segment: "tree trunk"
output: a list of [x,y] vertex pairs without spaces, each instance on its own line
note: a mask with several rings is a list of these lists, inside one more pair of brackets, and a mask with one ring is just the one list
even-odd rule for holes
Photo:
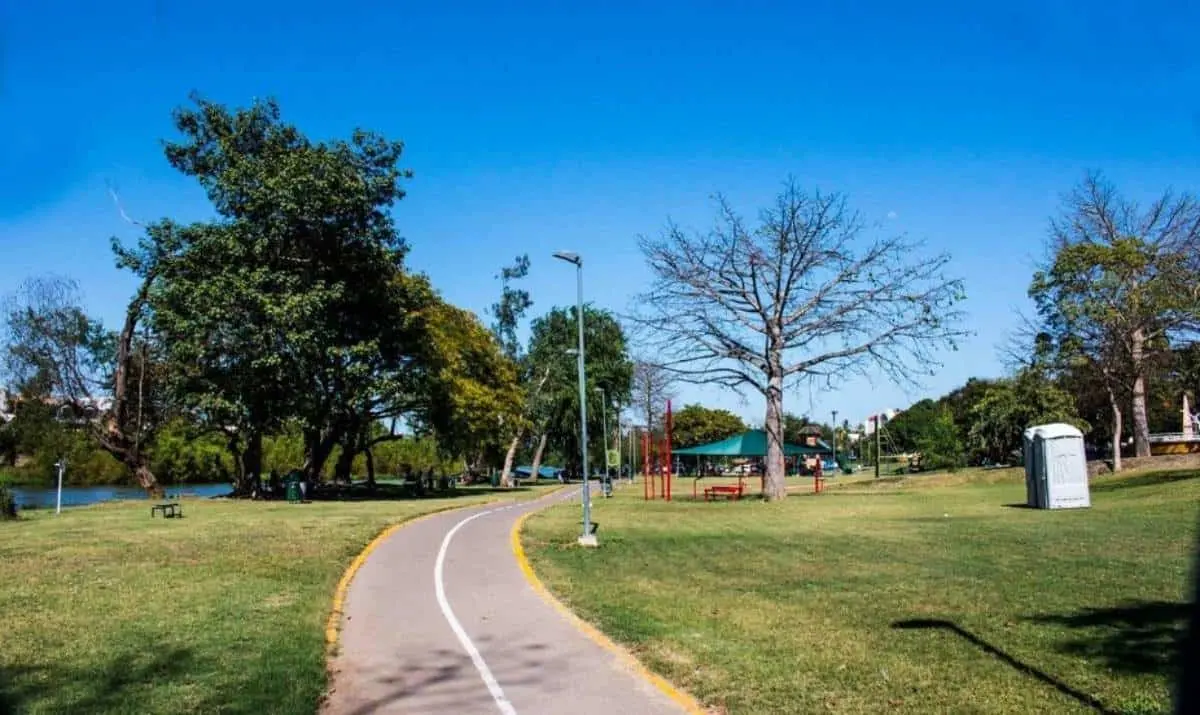
[[352,478],[352,472],[353,462],[355,455],[354,446],[352,442],[348,442],[343,444],[335,466],[334,479],[335,483],[350,483]]
[[1140,457],[1150,456],[1149,426],[1148,422],[1146,400],[1146,375],[1144,355],[1144,346],[1145,340],[1143,331],[1139,329],[1135,331],[1132,337],[1131,354],[1132,368],[1134,372],[1134,379],[1132,387],[1132,403],[1131,407],[1132,415],[1135,450],[1135,456]]
[[518,448],[520,441],[523,436],[524,430],[520,430],[513,438],[507,451],[504,463],[500,481],[501,486],[507,488],[512,486],[512,470],[516,452]]
[[1112,412],[1113,424],[1112,447],[1113,454],[1112,461],[1112,468],[1114,473],[1121,471],[1122,467],[1121,460],[1121,448],[1123,425],[1121,408],[1114,394],[1110,392],[1110,404]]
[[367,485],[369,489],[374,489],[376,485],[375,465],[373,457],[373,450],[368,446],[364,451],[366,463],[367,475]]
[[320,482],[326,462],[340,439],[341,431],[331,428],[326,434],[318,430],[305,430],[305,463],[303,471],[306,478],[313,483]]
[[156,499],[162,499],[165,495],[165,491],[163,487],[157,480],[155,476],[147,465],[143,463],[136,465],[133,469],[134,477],[142,488],[146,490],[149,496]]
[[226,448],[232,458],[235,471],[234,477],[235,481],[235,492],[239,492],[245,482],[245,478],[244,463],[242,457],[243,452],[241,448],[239,434],[236,432],[227,432]]
[[535,484],[540,476],[540,468],[544,450],[547,442],[547,434],[543,433],[540,437],[533,459],[531,472],[531,476]]
[[131,468],[137,481],[151,497],[162,498],[164,490],[148,466],[146,456],[140,451],[140,435],[131,424],[129,405],[129,372],[133,362],[132,345],[137,326],[156,274],[152,273],[144,277],[137,293],[127,307],[124,323],[118,339],[115,372],[113,378],[113,406],[106,422],[108,436],[100,440],[103,447]]
[[238,491],[248,491],[250,481],[256,477],[262,475],[263,453],[263,435],[259,430],[249,432],[245,448],[241,454],[241,483]]
[[785,476],[783,444],[783,408],[782,404],[783,392],[782,388],[783,378],[781,369],[773,369],[768,377],[767,406],[765,424],[767,436],[767,445],[766,466],[764,480],[764,489],[766,500],[773,501],[784,499],[787,495]]

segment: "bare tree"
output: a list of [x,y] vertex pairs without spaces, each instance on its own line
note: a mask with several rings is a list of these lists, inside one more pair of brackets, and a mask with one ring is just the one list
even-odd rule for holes
[[634,362],[632,393],[632,404],[640,418],[644,420],[647,429],[653,430],[665,412],[666,402],[676,396],[674,390],[676,377],[669,369],[647,358],[636,358]]
[[129,468],[140,485],[154,496],[163,492],[150,468],[144,446],[143,395],[137,386],[144,381],[146,352],[135,350],[136,328],[144,310],[151,278],[143,283],[128,306],[121,331],[114,336],[83,312],[75,283],[65,279],[52,277],[27,280],[6,307],[7,349],[6,366],[11,376],[25,383],[37,383],[62,406],[87,419],[82,420],[96,443]]
[[757,226],[751,227],[719,196],[717,225],[705,234],[689,234],[672,224],[661,237],[640,239],[641,248],[655,278],[649,290],[639,297],[636,319],[664,365],[683,381],[718,384],[740,391],[748,388],[765,397],[768,441],[766,495],[771,500],[785,498],[783,447],[783,391],[803,381],[818,380],[828,388],[854,376],[869,377],[876,373],[915,385],[920,374],[930,374],[937,365],[935,353],[968,333],[957,326],[963,315],[955,306],[964,298],[962,281],[944,276],[949,256],[921,256],[918,244],[897,236],[866,242],[864,223],[839,194],[805,193],[789,180],[771,207],[761,212]]

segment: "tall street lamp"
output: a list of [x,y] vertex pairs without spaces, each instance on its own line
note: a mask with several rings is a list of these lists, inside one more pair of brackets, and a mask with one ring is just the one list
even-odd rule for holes
[[588,461],[587,402],[585,358],[582,265],[582,260],[578,253],[560,251],[553,253],[554,257],[575,265],[577,270],[577,306],[578,348],[577,363],[580,404],[581,448],[581,462],[583,477],[582,497],[583,527],[582,534],[579,538],[579,544],[586,546],[597,546],[598,542],[596,535],[592,533],[589,472]]
[[595,387],[596,391],[601,394],[602,418],[602,424],[604,432],[604,453],[605,471],[602,480],[602,489],[606,498],[611,496],[610,468],[609,449],[610,444],[608,440],[611,435],[608,431],[606,414],[607,404],[607,397],[604,389],[600,387]]

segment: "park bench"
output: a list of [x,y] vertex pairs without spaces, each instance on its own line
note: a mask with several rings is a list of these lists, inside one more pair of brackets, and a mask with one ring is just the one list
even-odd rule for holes
[[744,494],[744,486],[740,485],[736,486],[728,485],[716,485],[704,488],[705,501],[710,501],[722,497],[729,499],[740,499]]
[[152,519],[156,512],[162,511],[163,518],[171,518],[182,517],[182,504],[178,502],[167,502],[158,504],[152,506],[151,511]]

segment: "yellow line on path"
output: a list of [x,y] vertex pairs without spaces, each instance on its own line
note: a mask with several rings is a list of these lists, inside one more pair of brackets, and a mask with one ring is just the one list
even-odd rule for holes
[[707,715],[710,713],[696,699],[678,689],[662,677],[650,671],[630,653],[592,625],[579,617],[553,595],[548,590],[533,570],[521,542],[521,532],[527,518],[533,515],[536,511],[531,511],[524,514],[517,519],[510,534],[512,550],[524,577],[535,592],[545,601],[556,609],[574,626],[590,640],[614,655],[635,673],[658,689],[690,715]]

